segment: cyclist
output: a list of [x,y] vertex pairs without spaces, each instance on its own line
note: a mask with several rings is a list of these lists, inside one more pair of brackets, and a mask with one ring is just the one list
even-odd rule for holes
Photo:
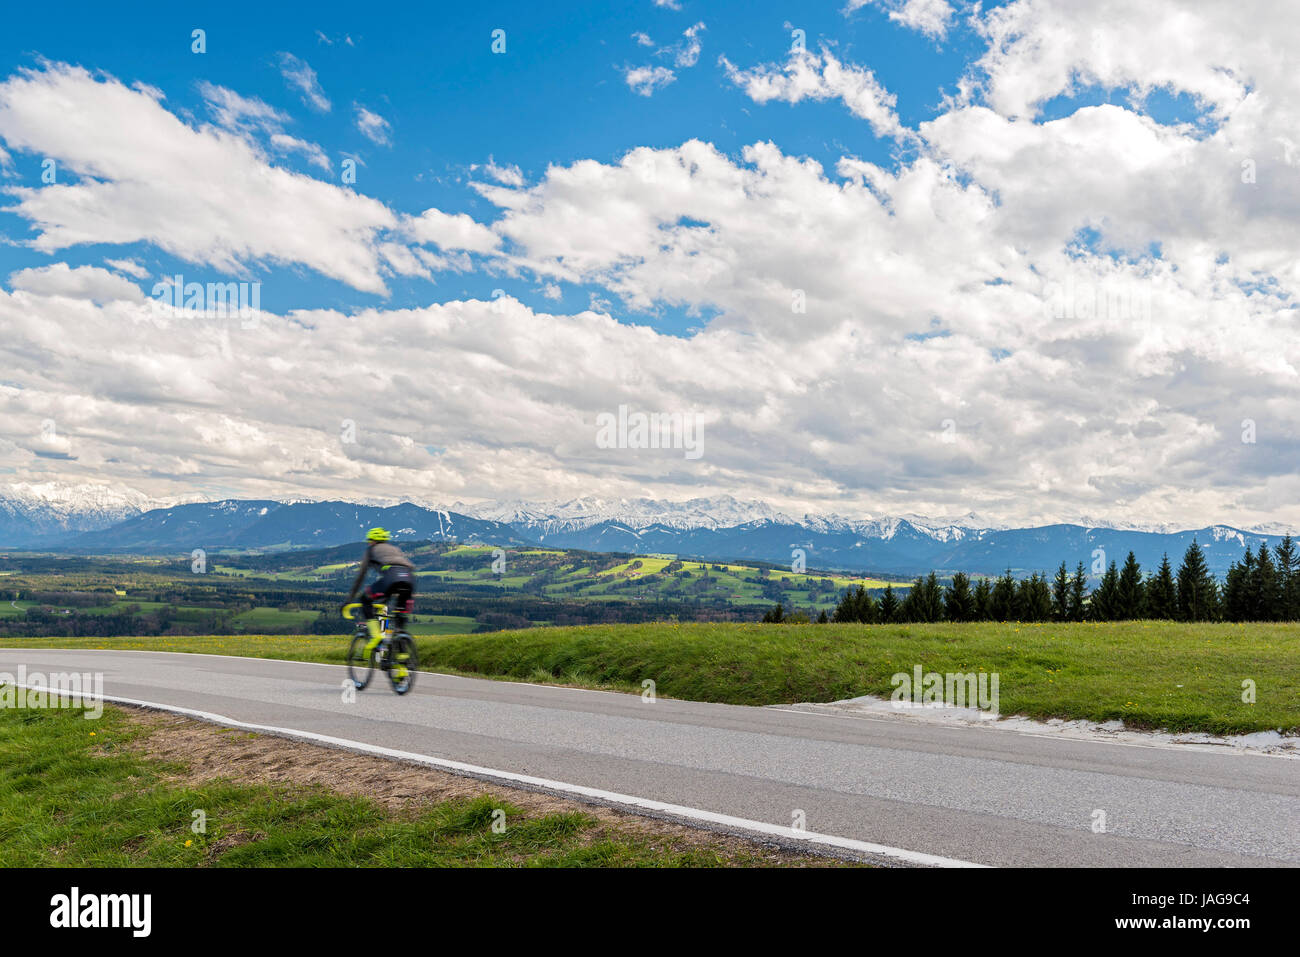
[[368,588],[360,591],[360,598],[367,624],[369,639],[363,653],[368,656],[380,642],[382,635],[374,607],[375,600],[392,601],[397,630],[405,630],[407,616],[413,608],[413,599],[415,578],[413,564],[396,545],[391,543],[389,533],[380,526],[368,531],[367,538],[369,543],[346,602],[351,603],[361,588],[367,574],[372,567],[380,570],[380,577]]

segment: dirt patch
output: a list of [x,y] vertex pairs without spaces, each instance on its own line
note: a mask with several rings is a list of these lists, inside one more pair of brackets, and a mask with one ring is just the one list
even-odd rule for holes
[[125,747],[174,767],[163,771],[164,777],[181,785],[226,780],[242,783],[321,787],[339,794],[365,796],[397,814],[415,814],[427,806],[453,800],[475,799],[488,793],[502,797],[529,817],[567,813],[583,813],[597,822],[583,834],[587,842],[622,836],[638,837],[655,847],[676,852],[704,849],[740,863],[779,866],[823,866],[847,863],[824,855],[802,853],[771,843],[646,817],[607,807],[479,780],[413,764],[288,739],[217,726],[178,715],[118,705],[131,725],[143,732]]

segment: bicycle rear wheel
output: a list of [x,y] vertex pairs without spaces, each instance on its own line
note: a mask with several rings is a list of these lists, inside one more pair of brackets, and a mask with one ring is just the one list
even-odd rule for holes
[[404,632],[399,632],[392,639],[388,652],[388,662],[387,673],[394,692],[400,695],[406,694],[413,685],[418,662],[415,643],[410,635]]
[[348,652],[347,661],[349,676],[357,690],[364,690],[371,680],[374,665],[373,654],[365,654],[365,647],[369,640],[369,635],[365,632],[358,632],[351,641]]

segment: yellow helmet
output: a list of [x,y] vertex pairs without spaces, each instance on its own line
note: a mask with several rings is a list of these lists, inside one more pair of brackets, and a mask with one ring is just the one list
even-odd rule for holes
[[371,542],[384,542],[390,540],[390,535],[383,527],[374,527],[367,534],[367,540]]

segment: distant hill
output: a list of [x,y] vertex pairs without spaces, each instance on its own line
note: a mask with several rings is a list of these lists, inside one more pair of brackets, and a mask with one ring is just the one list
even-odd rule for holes
[[[1167,552],[1175,565],[1194,538],[1204,547],[1210,568],[1220,577],[1247,547],[1278,544],[1281,536],[1217,525],[1182,531],[1140,530],[1058,524],[1029,528],[991,528],[899,518],[853,520],[822,516],[791,517],[767,508],[728,499],[659,504],[642,500],[630,503],[581,500],[553,507],[515,504],[490,508],[462,507],[476,514],[409,504],[382,506],[335,501],[282,503],[270,500],[230,500],[141,509],[122,518],[103,508],[81,524],[66,508],[52,518],[30,503],[7,518],[0,497],[0,547],[87,552],[189,552],[194,549],[326,547],[361,541],[367,529],[380,524],[401,539],[474,542],[515,547],[530,544],[591,551],[678,555],[715,560],[756,560],[789,566],[799,548],[809,569],[834,569],[889,576],[914,575],[931,569],[986,574],[1054,569],[1062,560],[1091,567],[1096,549],[1120,563],[1131,549],[1148,570]],[[131,513],[133,503],[121,502],[112,507]]]
[[341,502],[281,503],[269,500],[229,500],[217,502],[189,504],[150,510],[104,529],[69,536],[54,544],[59,548],[78,551],[187,551],[218,548],[323,547],[363,541],[367,529],[382,525],[398,538],[443,541],[454,540],[517,545],[529,543],[506,525],[410,504],[382,507]]

